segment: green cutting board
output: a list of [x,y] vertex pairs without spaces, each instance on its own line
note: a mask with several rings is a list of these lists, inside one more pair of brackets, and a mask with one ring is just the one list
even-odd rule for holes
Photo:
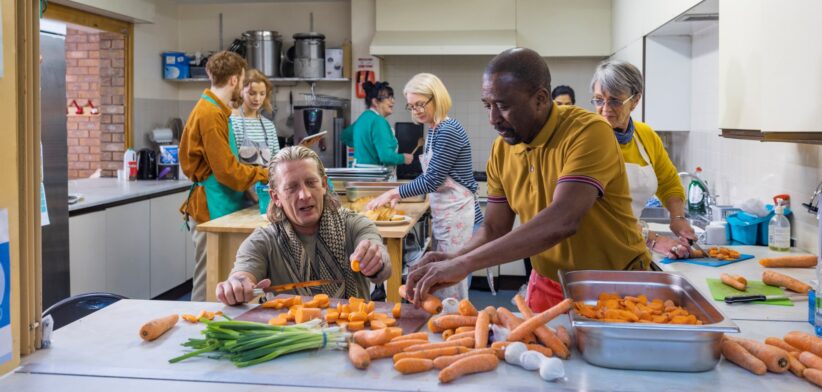
[[[713,299],[717,301],[724,301],[725,296],[752,295],[784,295],[782,288],[765,285],[762,281],[756,281],[748,280],[747,291],[741,291],[722,283],[720,279],[707,278],[707,282]],[[793,302],[788,299],[755,301],[749,303],[786,306],[794,306]]]

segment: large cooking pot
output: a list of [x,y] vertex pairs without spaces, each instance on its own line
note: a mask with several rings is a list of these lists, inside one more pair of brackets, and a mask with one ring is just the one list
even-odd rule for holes
[[323,78],[325,75],[325,46],[324,41],[325,37],[322,33],[310,32],[308,33],[300,33],[294,34],[295,44],[294,73],[296,77],[307,78]]
[[282,49],[282,40],[280,35],[275,31],[258,30],[256,31],[248,31],[242,34],[245,39],[246,58],[250,65],[269,77],[280,77],[280,65]]

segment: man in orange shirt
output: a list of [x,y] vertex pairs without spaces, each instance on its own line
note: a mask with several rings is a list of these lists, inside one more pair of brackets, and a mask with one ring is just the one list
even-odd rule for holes
[[195,267],[191,300],[206,301],[206,234],[196,231],[196,225],[238,211],[244,207],[244,191],[259,181],[267,181],[267,168],[241,164],[237,158],[238,150],[227,120],[231,114],[230,102],[239,100],[246,62],[237,54],[224,51],[211,56],[206,66],[211,84],[202,94],[188,118],[180,144],[180,161],[183,172],[194,182],[187,199],[180,208],[187,222],[191,217],[194,222],[192,233],[195,249]]

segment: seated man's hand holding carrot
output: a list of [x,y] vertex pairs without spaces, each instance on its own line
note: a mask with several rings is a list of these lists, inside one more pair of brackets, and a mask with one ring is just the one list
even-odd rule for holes
[[[384,265],[383,254],[383,248],[380,244],[376,244],[368,240],[362,240],[349,258],[355,272],[359,272],[368,277],[374,276],[382,270]],[[357,263],[359,271],[353,266]]]

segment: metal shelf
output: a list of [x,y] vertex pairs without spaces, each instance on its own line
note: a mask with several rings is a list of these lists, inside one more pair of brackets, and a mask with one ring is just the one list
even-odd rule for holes
[[[269,78],[270,81],[275,84],[285,84],[303,82],[313,83],[316,82],[349,82],[352,80],[348,78],[308,78],[287,77],[283,78]],[[169,82],[188,83],[202,83],[209,82],[209,78],[189,78],[187,79],[163,79]]]

